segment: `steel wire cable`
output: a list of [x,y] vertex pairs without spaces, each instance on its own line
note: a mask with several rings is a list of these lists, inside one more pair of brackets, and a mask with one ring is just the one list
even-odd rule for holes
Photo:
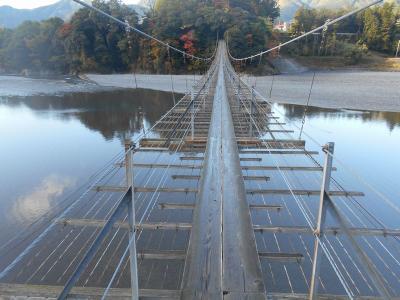
[[[186,135],[184,134],[182,134],[181,138],[183,139]],[[186,133],[189,127],[189,124],[186,129]],[[155,202],[154,200],[155,204],[158,200],[158,196]],[[149,202],[152,202],[153,198],[149,200],[151,201]],[[167,169],[164,173],[166,174],[167,173]],[[99,262],[95,265],[98,266]],[[140,237],[139,235],[138,239],[138,241]],[[199,107],[199,104],[196,106]],[[154,196],[156,193],[153,194],[153,195]],[[147,212],[143,213],[143,216],[145,213]],[[93,270],[91,274],[92,274],[94,270]],[[171,158],[174,159],[174,157]],[[151,208],[154,209],[154,208],[155,207]],[[182,165],[182,160],[181,163]],[[149,181],[148,179],[147,182]],[[145,185],[146,187],[146,184]],[[111,241],[110,242],[111,244]],[[108,246],[109,248],[109,245]]]
[[[164,179],[170,166],[172,162],[170,161],[168,166],[165,170],[163,176],[155,190],[151,199],[145,211],[139,221],[140,225],[143,221],[146,215],[147,215],[146,220],[150,217],[151,212],[154,208],[160,194],[158,191],[161,185],[165,184],[166,179]],[[143,231],[141,230],[138,237],[129,241],[128,245],[117,266],[103,294],[102,299],[105,299],[108,293],[111,286],[114,281],[117,274],[118,273],[131,245],[133,240],[139,240],[141,235]],[[176,149],[174,154],[178,153],[179,150],[183,142],[183,138],[187,135],[184,135],[181,140],[178,147]],[[159,194],[158,195],[157,199],[153,200],[155,194]],[[199,110],[200,105],[199,104],[196,113],[196,115]],[[188,132],[189,126],[186,130],[186,134]],[[181,163],[182,165],[182,160]],[[151,210],[150,208],[151,205]]]
[[240,58],[236,58],[232,56],[229,50],[229,47],[227,47],[229,57],[234,61],[244,61],[251,60],[257,57],[262,56],[268,53],[281,48],[285,46],[303,38],[321,30],[325,30],[326,31],[328,27],[349,17],[365,10],[384,1],[382,0],[378,0],[371,3],[354,10],[332,20],[328,20],[322,25],[301,35],[290,40],[286,42],[282,43],[275,47],[269,49],[247,57]]
[[[245,105],[244,107],[246,108]],[[301,196],[300,198],[302,198]],[[342,265],[343,267],[343,264]]]
[[[373,186],[366,180],[360,174],[345,163],[334,154],[327,151],[326,153],[333,158],[343,167],[355,178],[380,198],[398,213],[400,214],[400,207],[397,205],[390,199]],[[303,134],[308,137],[310,141],[311,141],[317,145],[322,148],[323,146],[314,138],[305,131],[303,129]],[[301,128],[292,121],[286,117],[283,113],[278,110],[275,110],[280,114],[287,120],[288,120],[290,124],[300,130]],[[270,104],[272,106],[273,104],[264,97],[256,90],[254,89],[255,93],[263,100]],[[251,88],[243,82],[249,90]]]
[[[290,277],[287,271],[286,264],[284,264],[285,275],[286,275],[289,285],[291,289],[291,293],[293,293],[294,292],[293,287],[291,282]],[[275,231],[273,234],[275,243],[277,247],[279,252],[281,252],[281,250]],[[238,113],[239,110],[240,112],[240,105],[238,110],[233,109],[233,103],[230,103],[230,107],[231,107],[233,113]],[[240,115],[238,118],[238,122],[239,122],[241,129],[243,126],[241,120],[241,119]],[[265,239],[263,235],[262,237],[264,238],[262,239],[265,247],[265,249],[267,249]],[[271,226],[272,224],[272,223],[268,210],[267,213]],[[266,202],[263,195],[262,196],[263,203],[266,204]],[[232,83],[230,83],[232,91],[233,89],[234,91],[234,87]],[[238,90],[237,93],[237,97],[240,98],[240,95]],[[268,263],[271,269],[271,273],[272,271],[272,269],[270,263]],[[248,169],[244,171],[247,173],[249,173]],[[260,185],[258,182],[257,184],[260,189]],[[256,157],[258,157],[258,154],[256,154]],[[249,125],[252,126],[252,125],[253,124]]]
[[[114,160],[121,155],[122,155],[122,151],[121,151],[102,167],[96,172],[90,176],[88,180],[72,192],[67,196],[57,203],[57,206],[61,206],[59,205],[62,204],[71,205],[66,202],[82,189],[86,186],[105,169],[111,166]],[[21,231],[15,236],[4,244],[0,246],[0,251],[12,244],[13,248],[14,249],[27,239],[30,238],[43,228],[38,228],[32,232],[33,231]],[[31,228],[35,226],[40,222],[49,222],[55,218],[60,213],[67,208],[66,207],[62,207],[56,211],[49,211],[43,214],[27,225],[28,228]],[[105,170],[102,176],[104,178],[108,174]],[[22,239],[16,243],[18,244],[13,244],[18,238]],[[25,238],[21,238],[22,235],[25,235]]]
[[[369,241],[365,241],[370,245],[368,246],[373,247],[367,242]],[[389,252],[392,257],[393,255],[393,254]],[[365,238],[364,237],[364,239],[365,239]],[[365,279],[364,278],[364,280],[365,280]]]
[[[63,245],[64,243],[73,232],[75,232],[75,228],[71,228],[67,235],[54,247],[50,254],[47,255],[45,259],[28,278],[27,282],[31,280],[41,269],[52,257],[57,251],[59,249],[63,246],[63,251],[59,257],[60,259],[66,253],[76,240],[80,237],[82,233],[87,227],[86,225],[81,227],[77,234],[68,245]],[[112,197],[112,195],[109,195],[108,199],[101,204],[100,200],[105,197],[106,193],[103,193],[99,200],[98,199],[92,207],[83,215],[83,219],[84,218],[88,217],[91,212],[95,210],[97,204],[100,204],[94,214],[94,218],[98,215],[101,209],[105,207]],[[54,264],[47,270],[46,275],[54,268],[59,259],[56,259]],[[43,251],[42,247],[39,251]],[[43,281],[44,277],[40,280]],[[111,209],[109,213],[113,211]],[[114,208],[115,206],[117,204],[114,204]],[[35,257],[33,255],[32,259]]]
[[[165,169],[162,180],[160,180],[158,185],[145,211],[140,219],[138,224],[140,225],[143,221],[146,215],[147,215],[147,219],[149,217],[152,210],[155,206],[156,201],[157,203],[158,197],[154,202],[154,195],[158,194],[159,195],[157,192],[161,186],[161,185],[165,184],[165,180],[164,179],[167,172],[172,162],[171,161],[166,169]],[[123,262],[134,239],[130,239],[128,245],[117,266],[105,290],[101,299],[105,299],[106,298],[110,288],[115,279],[116,276],[120,269]],[[134,240],[139,240],[142,232],[142,229],[139,233],[139,237]],[[178,146],[174,154],[178,153],[179,148]],[[182,138],[181,142],[181,144],[183,140]],[[151,210],[150,208],[151,205]]]
[[[375,253],[378,258],[384,265],[393,276],[396,277],[397,281],[400,281],[398,276],[390,269],[385,261],[377,251],[372,246],[366,238],[367,237],[363,236],[361,238],[368,246],[371,250],[375,252]],[[359,217],[351,208],[348,204],[346,200],[343,199],[343,197],[339,197],[342,199],[342,202],[349,210],[360,222],[365,228],[368,228],[364,221],[361,219]],[[352,222],[352,218],[348,217],[344,212],[341,212],[341,216],[345,216],[347,220],[352,227],[354,227],[354,223]],[[386,279],[381,275],[381,276],[386,283],[392,291],[394,293],[393,289],[390,286]],[[378,270],[377,265],[372,262],[372,263],[375,267]],[[341,211],[341,209],[338,205],[337,210]],[[393,258],[393,254],[389,251],[390,254]],[[358,270],[358,266],[354,263],[355,266]],[[366,280],[365,278],[364,281],[368,284]],[[316,179],[314,180],[318,183]],[[361,271],[358,272],[361,274]],[[375,239],[377,239],[376,236]]]
[[144,32],[133,26],[132,26],[127,22],[122,21],[98,8],[91,5],[80,0],[71,0],[83,6],[104,16],[116,22],[124,27],[134,31],[139,34],[158,43],[163,46],[164,46],[168,49],[170,49],[181,54],[186,58],[187,57],[198,60],[207,62],[211,61],[215,54],[215,50],[214,49],[214,53],[211,57],[205,58],[199,57],[185,52],[175,47],[171,46],[167,43],[151,35]]
[[[323,250],[326,256],[330,262],[333,268],[344,288],[349,297],[353,300],[353,294],[351,290],[348,286],[344,278],[342,273],[335,262],[328,249],[324,244],[321,238],[315,235],[315,239],[316,239]],[[299,200],[294,193],[291,185],[285,174],[281,170],[279,165],[276,161],[272,155],[271,156],[272,160],[274,160],[274,163],[289,189],[291,194],[295,200],[299,207],[299,208],[307,222],[311,230],[313,230],[313,223],[305,209],[303,205]],[[245,108],[257,130],[260,134],[258,127],[250,113],[245,106]],[[270,154],[272,154],[268,147],[268,145],[264,143],[266,147]]]

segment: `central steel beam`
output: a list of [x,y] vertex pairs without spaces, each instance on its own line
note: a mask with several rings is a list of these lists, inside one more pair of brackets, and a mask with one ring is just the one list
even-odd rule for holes
[[234,132],[232,117],[226,91],[224,73],[224,57],[225,45],[221,43],[219,49],[219,67],[210,126],[204,162],[201,175],[199,192],[195,207],[192,229],[182,283],[182,299],[265,299],[265,288],[263,282],[261,268],[248,206],[238,151],[237,141]]

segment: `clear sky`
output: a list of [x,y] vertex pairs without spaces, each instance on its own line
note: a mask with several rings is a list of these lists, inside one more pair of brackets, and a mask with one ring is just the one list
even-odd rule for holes
[[[8,5],[17,8],[34,8],[36,7],[48,5],[56,2],[59,0],[0,0],[0,6],[4,5]],[[124,0],[122,1],[128,4],[134,4],[139,2],[139,0]]]

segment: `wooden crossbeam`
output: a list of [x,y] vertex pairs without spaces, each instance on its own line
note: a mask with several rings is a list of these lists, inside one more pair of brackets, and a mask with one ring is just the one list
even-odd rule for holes
[[[255,231],[261,232],[280,233],[285,233],[308,234],[314,234],[314,231],[310,227],[304,226],[271,226],[257,225],[253,225]],[[362,228],[349,228],[350,232],[354,235],[377,236],[400,236],[400,229],[384,229]],[[343,234],[342,230],[338,227],[329,227],[324,229],[324,234],[332,234],[336,235],[339,234]]]
[[[37,285],[0,283],[0,298],[11,299],[22,298],[20,299],[35,298],[42,299],[55,298],[59,295],[64,286]],[[151,289],[139,289],[139,294],[142,299],[164,299],[177,300],[181,298],[181,291],[179,290]],[[104,287],[74,287],[72,290],[69,298],[74,299],[99,299],[104,293]],[[278,300],[308,299],[309,294],[291,293],[267,293],[266,295],[267,299]],[[108,293],[108,297],[111,299],[131,299],[132,295],[130,289],[126,288],[111,288]],[[319,294],[317,299],[326,300],[344,300],[348,299],[348,296],[328,294]],[[377,300],[382,298],[378,296],[369,297],[367,296],[358,296],[354,299],[361,300]],[[393,297],[392,300],[400,300],[400,297]]]
[[[243,176],[243,179],[247,181],[269,181],[270,179],[270,177],[266,176]],[[193,180],[199,180],[201,176],[197,175],[172,175],[173,180],[174,179]]]
[[[300,195],[311,196],[320,194],[320,190],[316,190],[282,189],[247,189],[245,193],[252,195],[261,194],[284,195]],[[150,193],[156,192],[169,193],[198,193],[198,189],[190,188],[179,188],[157,187],[135,187],[135,192]],[[127,189],[127,187],[121,186],[96,186],[92,189],[98,192],[125,192]],[[332,196],[359,197],[364,196],[364,193],[355,191],[330,191],[328,195]]]
[[[275,166],[241,166],[242,170],[258,170],[262,171],[262,170],[266,171],[268,170],[272,171],[276,170],[287,171],[321,171],[324,169],[321,167],[317,167],[309,166],[311,167],[305,166],[279,166],[279,168]],[[332,167],[332,171],[336,171],[337,169]]]
[[[180,160],[186,161],[190,160],[199,161],[203,161],[204,159],[204,157],[188,156],[184,156],[180,157]],[[243,158],[240,158],[240,161],[254,161],[258,162],[262,161],[262,158],[254,157],[247,157]]]
[[[258,232],[283,233],[308,234],[314,234],[313,230],[309,227],[305,226],[277,226],[257,225],[253,225],[254,230]],[[144,222],[136,226],[137,229],[143,229],[154,230],[158,229],[163,230],[190,230],[192,226],[190,223],[178,223],[156,222]],[[354,235],[377,236],[400,236],[400,229],[385,229],[363,228],[349,228],[350,232]],[[103,227],[107,220],[83,219],[60,219],[55,222],[65,226],[69,225],[76,226],[99,227]],[[342,230],[338,227],[328,227],[324,229],[324,234],[343,234]],[[113,227],[119,227],[123,229],[129,229],[129,224],[126,222],[117,222]]]
[[[62,290],[63,286],[38,285],[18,284],[0,283],[0,299],[54,299],[58,297]],[[149,298],[152,299],[180,299],[180,290],[148,289],[139,289],[139,294],[141,299]],[[68,299],[100,299],[104,293],[104,288],[90,287],[74,287],[71,291]],[[132,299],[131,289],[123,288],[111,288],[108,293],[108,297],[111,299]]]
[[[184,169],[201,169],[202,167],[202,165],[195,165],[181,164],[183,165],[177,164],[148,164],[142,163],[144,164],[139,163],[135,163],[133,166],[137,168],[165,168]],[[124,166],[124,164],[121,165]]]
[[[257,165],[259,166],[241,166],[242,170],[261,170],[268,171],[268,170],[272,171],[276,170],[289,171],[322,171],[322,167],[306,166],[279,166],[279,168],[276,166],[263,166]],[[203,165],[197,164],[199,165],[187,164],[159,164],[135,163],[133,166],[137,168],[160,168],[183,169],[201,169]],[[126,164],[123,163],[117,163],[116,166],[122,167]],[[332,168],[332,171],[336,171],[336,168]]]
[[317,151],[289,150],[281,150],[257,149],[245,149],[241,148],[243,149],[238,153],[243,154],[273,154],[302,155],[317,155],[320,153]]
[[[247,189],[246,192],[248,194],[266,194],[287,195],[292,195],[290,194],[299,195],[304,195],[309,196],[316,195],[320,195],[321,191],[319,190],[297,190],[299,189],[291,190],[281,190],[261,189]],[[361,192],[349,191],[330,191],[328,196],[335,196],[354,197],[358,197],[365,196],[365,194]]]
[[[144,222],[136,225],[136,229],[140,230],[141,229],[147,229],[154,230],[158,229],[169,230],[190,230],[192,226],[190,223],[176,223],[154,222]],[[107,220],[87,219],[61,219],[56,221],[57,224],[60,224],[65,226],[70,225],[74,226],[98,227],[102,227],[106,224]],[[124,229],[129,229],[129,224],[126,222],[116,222],[113,227]]]
[[[161,203],[158,205],[160,209],[193,209],[195,208],[195,204],[188,204],[170,203]],[[249,206],[250,209],[259,210],[279,210],[283,208],[283,206],[281,205],[273,205],[259,204],[255,205],[251,204]]]
[[296,262],[300,262],[304,258],[303,254],[299,253],[290,253],[272,252],[258,252],[260,258],[265,259],[283,262],[292,262],[292,261]]
[[175,250],[161,250],[151,251],[147,250],[145,251],[138,251],[137,254],[137,258],[140,260],[147,260],[145,259],[154,260],[184,260],[186,257],[186,253],[185,251]]
[[[276,139],[268,139],[248,138],[238,137],[237,142],[239,146],[265,146],[272,149],[304,149],[305,145],[305,140],[292,140],[284,139],[280,140]],[[164,147],[167,140],[163,138],[153,139],[148,138],[140,140],[140,147]],[[207,137],[199,137],[193,140],[189,138],[184,140],[184,145],[188,145],[192,146],[195,145],[205,147],[207,141]],[[181,144],[181,139],[177,140],[171,139],[169,142],[171,147],[176,147]]]

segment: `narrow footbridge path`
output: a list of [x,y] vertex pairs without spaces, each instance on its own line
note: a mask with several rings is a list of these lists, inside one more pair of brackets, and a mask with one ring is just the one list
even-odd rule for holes
[[334,179],[334,146],[331,142],[318,151],[307,150],[304,140],[293,137],[293,131],[273,112],[272,105],[254,88],[243,82],[231,64],[224,41],[220,41],[214,60],[207,72],[186,95],[151,128],[144,131],[135,143],[127,139],[124,151],[112,159],[55,213],[40,220],[23,237],[0,248],[0,299],[12,299],[16,296],[67,299],[214,299],[351,299],[394,298],[400,296],[400,248],[398,242],[400,231],[371,223],[371,213],[362,208],[363,192],[351,190]]

